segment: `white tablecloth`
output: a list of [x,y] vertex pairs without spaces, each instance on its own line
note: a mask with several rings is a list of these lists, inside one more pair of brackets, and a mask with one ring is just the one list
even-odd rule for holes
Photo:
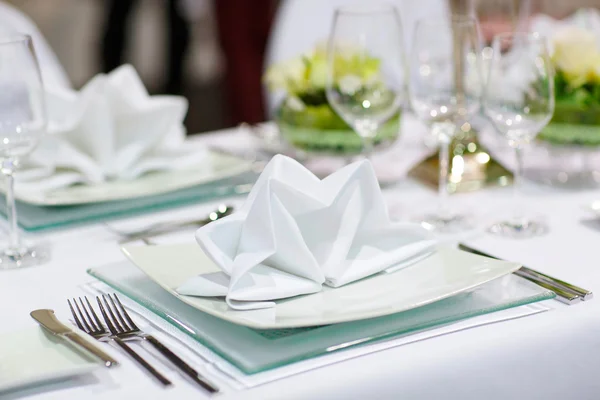
[[[245,391],[225,394],[218,398],[269,399],[535,399],[600,399],[600,300],[595,300],[568,307],[552,301],[553,310],[532,316],[454,333],[346,361]],[[565,191],[529,184],[527,188],[527,204],[532,210],[545,216],[552,231],[547,236],[525,240],[502,239],[475,231],[466,236],[471,243],[498,256],[513,259],[596,292],[600,292],[600,259],[596,246],[600,246],[600,222],[581,223],[591,217],[582,206],[600,197],[599,191]],[[35,326],[28,312],[37,308],[53,308],[62,319],[70,318],[65,298],[85,294],[79,286],[90,281],[86,268],[124,260],[114,237],[102,224],[87,227],[48,233],[31,238],[50,242],[54,258],[48,265],[20,270],[0,271],[0,333]],[[136,366],[125,360],[122,368],[71,381],[0,397],[9,399],[32,398],[37,400],[122,399],[203,399],[203,393],[174,374],[175,388],[167,390],[158,389]],[[473,213],[481,228],[510,207],[510,189],[489,189],[481,192],[454,196],[454,204]],[[435,193],[410,180],[403,180],[385,191],[393,214],[399,217],[414,215],[423,209],[423,204],[435,205]],[[208,212],[214,208],[216,202],[136,218],[133,223],[152,222],[171,215],[179,217]],[[239,132],[231,131],[202,137],[201,140],[244,146],[244,139]],[[401,142],[398,160],[414,158],[417,149]],[[238,204],[242,199],[236,198],[228,202]]]

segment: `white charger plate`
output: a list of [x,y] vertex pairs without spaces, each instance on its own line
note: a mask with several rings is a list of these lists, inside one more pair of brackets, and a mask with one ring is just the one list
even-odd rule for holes
[[234,176],[250,170],[252,166],[251,162],[236,157],[211,152],[208,156],[210,168],[206,170],[206,162],[200,166],[180,170],[153,172],[143,175],[135,180],[127,181],[122,180],[110,181],[92,185],[75,185],[45,192],[39,191],[19,191],[18,182],[15,188],[17,200],[35,205],[46,206],[59,206],[83,204],[130,199],[140,197],[156,195],[212,182]]
[[87,374],[103,366],[99,360],[77,350],[61,338],[52,335],[41,328],[37,327],[15,332],[0,334],[0,399],[2,393],[36,385],[65,379]]
[[463,292],[495,279],[511,273],[520,268],[519,264],[479,256],[453,249],[441,249],[427,258],[399,271],[389,274],[383,273],[334,289],[326,287],[318,293],[277,301],[275,308],[246,311],[231,310],[222,298],[185,296],[179,294],[174,290],[188,279],[199,274],[220,271],[196,244],[140,246],[126,246],[121,249],[131,261],[159,285],[184,302],[199,310],[230,322],[258,329],[279,329],[326,325],[381,316],[401,312],[428,304]]

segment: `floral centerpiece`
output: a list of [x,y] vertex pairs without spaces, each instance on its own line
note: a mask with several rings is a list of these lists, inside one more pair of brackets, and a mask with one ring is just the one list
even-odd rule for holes
[[555,78],[555,110],[551,123],[539,134],[539,139],[557,144],[596,146],[600,145],[600,51],[598,45],[598,38],[593,33],[577,27],[569,27],[557,32],[552,39],[553,54],[552,59],[556,71]]
[[[320,45],[313,50],[297,57],[271,66],[267,69],[264,80],[272,92],[281,91],[285,92],[285,97],[276,111],[276,118],[281,134],[293,147],[310,152],[322,152],[342,154],[357,154],[362,150],[362,140],[347,123],[332,109],[327,100],[325,90],[327,82],[327,58],[324,46]],[[380,60],[376,58],[360,56],[351,52],[335,56],[341,59],[336,61],[335,66],[344,70],[335,72],[340,77],[337,85],[347,86],[348,92],[359,92],[360,88],[366,85],[373,85],[380,78]],[[380,127],[374,141],[375,145],[396,139],[399,129],[399,113]]]

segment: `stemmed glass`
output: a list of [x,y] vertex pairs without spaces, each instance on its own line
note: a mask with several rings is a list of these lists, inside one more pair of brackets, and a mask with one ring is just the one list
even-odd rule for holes
[[27,35],[17,34],[0,38],[0,170],[5,177],[6,187],[6,212],[9,226],[8,243],[0,252],[0,269],[6,269],[29,266],[39,264],[47,260],[48,256],[46,249],[28,246],[22,242],[17,225],[17,215],[15,206],[14,183],[15,170],[22,158],[32,152],[45,131],[46,123],[46,116],[44,92],[40,72],[31,37]]
[[326,95],[329,103],[345,122],[349,124],[362,139],[364,156],[370,157],[379,127],[397,114],[403,102],[406,91],[405,84],[406,70],[405,57],[400,19],[396,10],[393,6],[383,4],[372,6],[357,6],[341,7],[336,10],[327,48],[327,76]]
[[535,33],[514,32],[497,35],[493,42],[493,55],[490,65],[489,75],[484,97],[484,110],[494,127],[508,140],[508,144],[514,149],[516,158],[514,177],[515,212],[512,218],[493,225],[490,232],[513,237],[528,237],[542,234],[548,229],[543,223],[523,215],[520,207],[521,187],[523,176],[523,150],[549,122],[554,112],[554,71],[552,66],[546,39]]
[[413,110],[417,117],[428,126],[433,137],[439,147],[439,180],[438,191],[439,205],[437,211],[418,218],[424,227],[439,232],[456,232],[470,227],[469,217],[451,211],[448,205],[449,147],[458,128],[468,121],[480,111],[482,86],[480,39],[476,18],[452,15],[445,18],[428,18],[418,21],[415,29],[410,60],[410,99]]

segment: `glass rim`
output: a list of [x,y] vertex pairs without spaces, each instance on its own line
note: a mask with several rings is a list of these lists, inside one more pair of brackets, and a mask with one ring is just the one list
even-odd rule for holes
[[5,35],[0,35],[0,46],[3,45],[7,45],[25,42],[29,42],[32,41],[32,35],[28,34],[16,32],[11,34]]
[[338,15],[347,15],[362,16],[376,14],[382,14],[390,12],[398,14],[397,8],[392,4],[385,2],[369,5],[360,4],[346,5],[337,7],[335,13]]

